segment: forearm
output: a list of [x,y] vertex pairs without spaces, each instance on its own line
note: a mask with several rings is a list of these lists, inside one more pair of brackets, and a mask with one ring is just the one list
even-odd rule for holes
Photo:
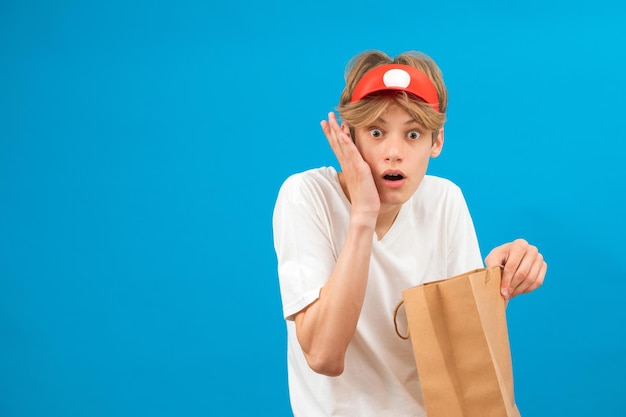
[[364,219],[352,218],[345,241],[330,278],[322,289],[318,300],[296,316],[297,335],[301,346],[311,368],[317,372],[328,375],[338,375],[342,373],[345,353],[356,329],[366,291],[375,222]]

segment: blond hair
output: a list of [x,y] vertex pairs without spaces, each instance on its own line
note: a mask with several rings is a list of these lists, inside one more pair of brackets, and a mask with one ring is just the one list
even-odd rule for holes
[[[447,107],[447,92],[441,71],[433,59],[427,55],[416,51],[407,51],[393,59],[381,51],[366,51],[356,56],[351,60],[346,68],[345,77],[346,85],[342,92],[337,110],[342,121],[352,128],[365,126],[377,119],[394,103],[399,105],[409,113],[412,117],[426,128],[433,130],[433,141],[436,137],[438,130],[442,128],[445,121],[445,114]],[[428,104],[403,91],[398,91],[383,95],[374,95],[355,102],[351,102],[352,94],[357,83],[365,73],[378,66],[390,63],[408,65],[414,67],[425,73],[433,83],[437,91],[439,104],[439,112]]]

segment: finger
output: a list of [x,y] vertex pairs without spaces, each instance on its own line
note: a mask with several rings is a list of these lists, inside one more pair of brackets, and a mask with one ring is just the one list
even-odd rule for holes
[[[485,266],[488,268],[505,265],[509,244],[504,244],[493,249],[488,255],[485,259]],[[504,270],[501,279],[501,292],[505,299],[508,299],[508,288],[510,284],[510,276],[504,276]]]
[[513,279],[517,272],[528,248],[528,243],[522,239],[518,239],[511,243],[500,247],[499,247],[490,261],[494,263],[497,259],[500,264],[504,266],[502,274],[501,291],[502,294],[507,300],[510,296],[510,289]]
[[523,256],[517,267],[509,285],[509,290],[510,294],[518,287],[521,285],[525,285],[524,283],[529,280],[533,281],[535,277],[531,273],[537,272],[543,259],[541,255],[538,251],[537,247],[528,244],[523,253]]
[[547,264],[544,260],[542,255],[538,254],[525,280],[521,281],[518,285],[512,288],[511,298],[515,296],[533,291],[540,287],[543,283],[547,269]]
[[332,127],[331,120],[329,116],[329,121],[323,120],[319,123],[324,133],[331,148],[337,157],[340,161],[340,163],[343,158],[343,149],[341,145],[341,139],[337,135],[336,131]]
[[329,123],[333,132],[337,137],[339,139],[345,144],[351,142],[351,139],[342,126],[340,126],[336,116],[334,112],[329,112]]
[[324,133],[327,136],[327,138],[330,133],[330,127],[327,121],[326,120],[322,120],[320,123],[320,125]]
[[488,255],[485,259],[485,264],[487,268],[496,267],[494,266],[504,265],[506,259],[507,249],[510,244],[504,244],[493,249]]
[[338,123],[335,114],[332,112],[328,112],[328,120],[322,120],[320,123],[325,134],[329,140],[336,141],[340,142],[342,130]]
[[320,125],[330,145],[332,146],[336,140],[334,136],[335,136],[332,130],[331,126],[329,122],[325,120],[320,121]]
[[335,140],[331,131],[329,123],[325,120],[320,121],[320,125],[329,145],[334,153],[339,159],[338,150],[338,145],[336,145],[336,140]]

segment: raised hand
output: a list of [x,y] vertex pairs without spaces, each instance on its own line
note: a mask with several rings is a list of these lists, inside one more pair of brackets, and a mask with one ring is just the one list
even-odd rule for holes
[[376,217],[380,209],[380,198],[369,166],[363,158],[349,134],[349,130],[347,126],[340,127],[334,112],[329,112],[328,117],[328,121],[321,121],[321,127],[332,149],[340,164],[342,173],[347,189],[348,197],[352,205],[352,215],[363,215]]

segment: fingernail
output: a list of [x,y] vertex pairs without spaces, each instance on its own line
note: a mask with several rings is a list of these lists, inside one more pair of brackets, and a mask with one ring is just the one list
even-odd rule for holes
[[507,288],[503,288],[502,290],[501,288],[501,293],[506,301],[507,300],[509,299],[509,290]]

